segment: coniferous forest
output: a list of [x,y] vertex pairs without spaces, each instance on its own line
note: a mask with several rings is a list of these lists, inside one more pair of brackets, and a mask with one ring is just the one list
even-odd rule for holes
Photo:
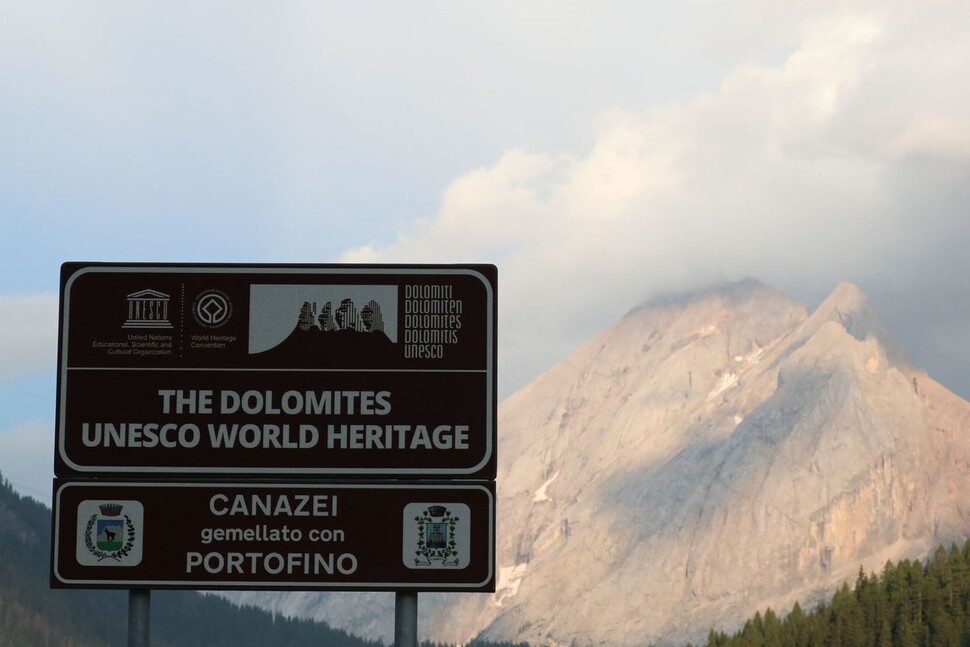
[[769,608],[748,620],[741,629],[732,635],[712,630],[708,636],[706,647],[970,647],[970,539],[963,546],[939,547],[926,562],[904,560],[896,564],[887,561],[880,574],[866,574],[861,568],[853,587],[846,582],[830,601],[807,613],[798,604],[782,619]]

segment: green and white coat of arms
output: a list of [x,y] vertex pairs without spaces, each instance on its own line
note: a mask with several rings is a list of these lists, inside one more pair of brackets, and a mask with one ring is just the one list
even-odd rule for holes
[[470,510],[467,505],[458,503],[412,503],[404,507],[404,549],[402,557],[404,563],[408,568],[419,569],[459,569],[468,566],[470,551]]

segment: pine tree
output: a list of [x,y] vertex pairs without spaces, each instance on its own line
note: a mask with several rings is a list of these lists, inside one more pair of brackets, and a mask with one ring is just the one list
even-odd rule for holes
[[708,633],[707,647],[970,647],[970,539],[962,547],[938,548],[926,562],[903,560],[896,564],[886,562],[880,575],[868,574],[860,567],[852,590],[847,582],[834,594],[829,602],[807,614],[797,603],[783,620],[771,609],[756,613],[732,637],[713,629]]

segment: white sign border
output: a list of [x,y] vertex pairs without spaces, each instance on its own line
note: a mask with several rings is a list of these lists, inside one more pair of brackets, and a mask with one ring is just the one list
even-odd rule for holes
[[[422,266],[365,267],[361,266],[334,267],[317,267],[274,265],[195,266],[178,264],[168,265],[131,265],[94,264],[78,269],[65,281],[61,316],[61,342],[57,412],[58,455],[65,465],[80,474],[148,474],[201,475],[205,474],[294,475],[293,467],[263,468],[259,467],[131,466],[81,466],[68,457],[66,449],[66,405],[68,377],[68,368],[70,295],[71,286],[80,277],[89,273],[112,273],[257,274],[388,275],[471,276],[480,280],[486,289],[486,367],[484,371],[486,378],[485,424],[487,434],[484,456],[478,464],[467,468],[302,468],[296,473],[308,476],[406,476],[423,477],[470,476],[481,470],[491,459],[494,452],[493,439],[497,434],[494,417],[495,349],[495,296],[487,277],[472,268],[459,266],[430,268]],[[401,369],[408,372],[448,372],[444,370],[427,369],[419,370]],[[171,370],[228,370],[201,368],[179,368]],[[313,372],[320,369],[297,368],[285,370]],[[336,372],[356,372],[344,369],[332,369]],[[374,369],[373,372],[386,372],[386,369]],[[140,370],[127,368],[119,370]]]

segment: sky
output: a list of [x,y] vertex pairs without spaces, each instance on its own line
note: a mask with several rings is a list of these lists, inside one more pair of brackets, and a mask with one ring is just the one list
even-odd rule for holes
[[970,103],[970,4],[963,0],[792,0],[705,0],[506,2],[64,2],[0,0],[0,472],[22,492],[49,504],[52,471],[58,275],[63,261],[324,263],[329,262],[488,262],[499,266],[499,390],[503,397],[527,383],[639,303],[657,294],[684,291],[752,276],[813,307],[842,280],[860,285],[887,328],[920,367],[962,397],[970,397]]

